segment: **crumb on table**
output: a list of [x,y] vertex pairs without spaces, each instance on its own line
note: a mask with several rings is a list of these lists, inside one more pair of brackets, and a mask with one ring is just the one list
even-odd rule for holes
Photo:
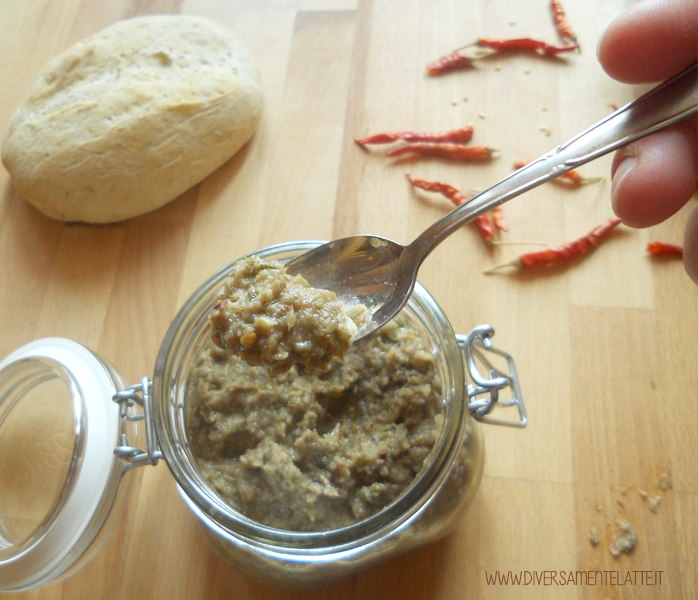
[[589,540],[593,547],[597,547],[600,543],[600,539],[597,532],[596,528],[592,526],[590,529],[590,535]]
[[616,520],[616,531],[614,535],[613,541],[609,549],[612,555],[616,558],[620,557],[624,553],[628,553],[633,551],[637,543],[638,538],[637,533],[633,525],[626,521],[620,520]]
[[658,511],[658,508],[662,501],[662,497],[660,494],[649,499],[649,506],[651,511],[655,513]]

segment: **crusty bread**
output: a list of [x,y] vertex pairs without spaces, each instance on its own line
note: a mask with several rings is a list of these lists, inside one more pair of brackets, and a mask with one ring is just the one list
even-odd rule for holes
[[118,22],[68,49],[45,68],[12,119],[2,146],[2,159],[21,195],[44,213],[58,220],[97,223],[115,222],[149,212],[169,202],[221,166],[249,140],[256,129],[261,114],[262,94],[258,70],[247,50],[230,31],[206,19],[177,15],[160,15],[134,18]]

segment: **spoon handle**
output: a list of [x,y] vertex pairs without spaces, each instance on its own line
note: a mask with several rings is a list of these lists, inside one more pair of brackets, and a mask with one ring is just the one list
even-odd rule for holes
[[616,111],[601,121],[490,187],[476,195],[425,230],[409,247],[414,261],[418,266],[435,247],[459,227],[491,209],[535,187],[644,136],[678,122],[698,112],[698,80],[697,63],[694,62],[682,72]]

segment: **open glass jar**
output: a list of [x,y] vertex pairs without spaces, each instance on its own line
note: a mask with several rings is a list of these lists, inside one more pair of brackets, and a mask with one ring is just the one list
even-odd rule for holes
[[[210,340],[208,318],[216,293],[232,268],[231,264],[203,283],[181,308],[163,340],[151,379],[128,388],[114,367],[79,344],[61,339],[38,340],[21,348],[0,363],[0,455],[31,424],[18,408],[34,406],[38,397],[52,397],[57,410],[68,411],[59,435],[65,442],[61,460],[52,469],[56,491],[22,535],[8,535],[8,524],[13,522],[12,506],[0,505],[0,590],[17,590],[38,586],[70,575],[98,549],[128,492],[128,483],[137,467],[165,460],[174,477],[181,496],[200,521],[209,540],[222,556],[253,578],[287,587],[314,585],[342,576],[449,533],[478,488],[485,459],[480,422],[524,428],[527,420],[513,358],[492,346],[490,326],[478,326],[465,336],[455,335],[447,318],[430,294],[418,283],[403,315],[433,351],[440,388],[440,418],[434,444],[422,467],[405,491],[381,510],[351,525],[319,532],[288,531],[264,526],[235,511],[207,482],[190,447],[187,428],[187,408],[190,377],[201,348]],[[262,258],[287,261],[321,242],[300,242],[274,246],[255,253]],[[31,490],[3,465],[3,482],[12,488],[16,507]],[[490,414],[496,406],[510,406],[517,412],[513,420],[495,418]],[[94,491],[85,490],[90,468],[103,473]],[[83,512],[82,520],[63,518],[69,507]],[[89,468],[92,451],[100,460]],[[28,461],[36,461],[36,455],[27,452]],[[41,437],[27,436],[41,445]]]

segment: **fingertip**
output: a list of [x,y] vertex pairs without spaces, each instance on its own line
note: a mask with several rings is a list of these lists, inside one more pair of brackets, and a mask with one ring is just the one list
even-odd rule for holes
[[617,198],[621,189],[624,180],[638,164],[638,160],[632,151],[632,145],[619,150],[614,157],[612,165],[612,178],[611,197],[612,209],[616,215],[623,219],[625,211],[625,204],[621,199],[620,203]]
[[626,225],[639,228],[649,227],[665,220],[678,211],[688,200],[696,189],[696,157],[695,134],[687,124],[682,124],[639,140],[620,150],[614,158],[612,170],[612,187],[611,194],[613,209]]
[[597,45],[597,57],[604,71],[613,78],[624,83],[649,83],[666,79],[695,61],[698,54],[696,43],[698,35],[698,3],[694,0],[647,0],[632,5],[612,21],[601,36]]

